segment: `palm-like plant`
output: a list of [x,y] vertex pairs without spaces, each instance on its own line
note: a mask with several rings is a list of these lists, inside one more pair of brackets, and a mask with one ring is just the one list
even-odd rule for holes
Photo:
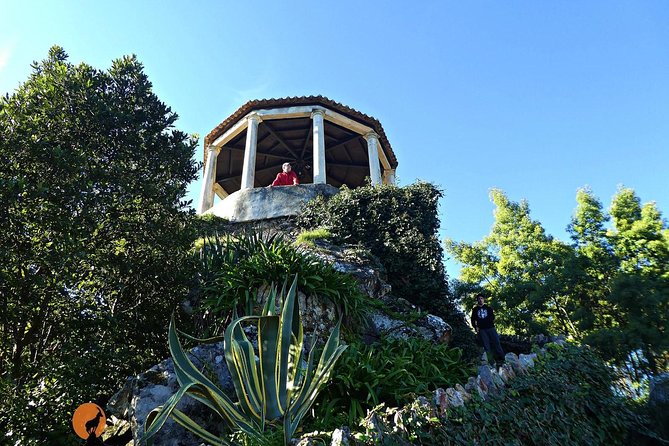
[[[186,395],[204,404],[215,412],[234,430],[241,431],[252,437],[257,437],[264,431],[267,424],[283,423],[285,445],[289,443],[300,422],[314,402],[320,389],[327,381],[334,365],[346,347],[339,343],[340,323],[336,326],[325,345],[316,364],[313,342],[305,363],[303,330],[296,298],[297,280],[297,275],[287,293],[285,283],[280,296],[283,305],[281,315],[275,314],[277,292],[274,287],[260,316],[246,316],[237,318],[227,327],[224,337],[225,359],[232,377],[238,401],[234,402],[214,383],[195,367],[181,346],[173,317],[169,329],[169,346],[180,388],[164,405],[153,410],[147,418],[144,439],[148,441],[158,432],[170,415],[179,424],[210,443],[226,445],[231,443],[225,438],[212,434],[176,408],[177,403]],[[244,332],[243,325],[251,323],[257,324],[258,340],[258,354]]]

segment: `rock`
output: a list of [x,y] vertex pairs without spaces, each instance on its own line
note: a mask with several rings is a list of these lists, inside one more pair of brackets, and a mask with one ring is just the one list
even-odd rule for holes
[[381,310],[375,310],[371,312],[369,320],[370,324],[369,329],[372,337],[378,338],[384,335],[398,339],[407,339],[411,337],[419,336],[426,340],[438,343],[447,343],[451,340],[452,330],[451,326],[438,316],[429,314],[419,319],[410,325],[407,322],[390,317],[387,313]]
[[470,401],[472,397],[470,393],[460,384],[456,384],[455,389],[456,390],[461,394],[464,402],[466,403]]
[[488,365],[483,365],[478,368],[478,376],[485,384],[488,389],[492,389],[496,387],[492,374],[492,370]]
[[377,259],[366,252],[360,252],[360,248],[344,247],[337,246],[325,241],[317,241],[315,248],[304,247],[303,249],[326,264],[331,264],[337,271],[352,275],[357,281],[362,292],[372,299],[380,299],[387,295],[391,290],[391,286],[381,278],[383,267]]
[[320,195],[328,197],[338,194],[339,190],[333,186],[325,184],[304,184],[296,186],[284,187],[242,189],[231,194],[207,211],[204,215],[212,214],[233,222],[243,222],[272,219],[282,217],[299,215],[304,204]]
[[107,418],[106,427],[102,437],[103,441],[107,444],[130,446],[134,444],[131,426],[129,422],[120,419],[112,415]]
[[650,379],[650,390],[648,404],[651,405],[669,405],[669,373],[664,373]]
[[500,377],[507,383],[516,377],[516,375],[514,371],[512,366],[508,363],[505,363],[500,367],[499,372]]
[[517,374],[523,374],[527,373],[525,368],[521,363],[518,357],[518,356],[513,353],[507,353],[505,356],[505,362],[509,364],[513,369],[513,371]]
[[351,432],[349,428],[345,426],[339,429],[335,429],[332,434],[331,446],[347,446],[351,443],[352,437]]
[[476,381],[476,387],[479,392],[479,394],[484,401],[487,397],[489,390],[489,388],[486,383],[482,380],[480,376],[475,379]]
[[505,383],[504,381],[499,374],[496,369],[492,369],[491,371],[491,375],[494,383],[496,387],[501,389],[505,387]]
[[468,381],[465,385],[465,389],[470,395],[474,393],[480,395],[481,399],[485,399],[487,392],[487,386],[485,394],[479,383],[477,379],[478,378],[470,377]]
[[459,407],[464,405],[464,399],[461,393],[453,388],[447,388],[446,392],[448,399],[449,405],[453,407]]
[[541,334],[540,334],[538,335],[537,335],[532,338],[532,342],[537,344],[539,345],[543,345],[546,341],[547,343],[545,335]]
[[334,303],[329,300],[311,296],[306,296],[303,292],[298,292],[299,309],[305,333],[309,333],[316,336],[326,337],[320,341],[324,342],[327,337],[337,323],[338,319],[337,312]]
[[[134,441],[138,444],[139,438],[143,435],[146,418],[150,411],[163,404],[177,391],[178,387],[172,359],[167,359],[138,376],[129,378],[123,388],[112,397],[107,405],[107,414],[129,421]],[[234,388],[225,361],[217,361],[218,357],[224,356],[223,342],[214,344],[198,346],[190,350],[191,361],[224,390],[227,394],[234,395]],[[198,446],[202,443],[201,439],[191,434],[173,421],[169,419],[155,437],[155,444],[171,446]],[[190,398],[185,396],[177,406],[179,410],[183,411],[197,422],[204,425],[212,413],[210,409]],[[222,426],[206,426],[213,434],[219,430]]]
[[441,388],[437,388],[434,393],[434,401],[435,405],[439,410],[440,416],[445,416],[448,408],[449,404],[448,396],[445,390]]
[[528,355],[522,354],[520,354],[518,358],[520,363],[525,369],[530,368],[534,366],[534,361],[537,357],[537,355],[533,353]]
[[452,327],[441,318],[435,315],[427,314],[427,315],[419,319],[415,322],[418,332],[424,339],[439,343],[443,343],[448,344],[452,337]]
[[379,416],[376,412],[369,411],[367,415],[360,425],[365,428],[367,434],[375,444],[380,444],[383,438],[383,422]]

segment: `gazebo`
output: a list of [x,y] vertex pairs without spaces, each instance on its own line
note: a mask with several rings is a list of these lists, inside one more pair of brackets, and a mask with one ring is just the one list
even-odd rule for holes
[[204,178],[198,211],[201,215],[213,211],[214,195],[228,202],[233,195],[249,197],[251,189],[264,187],[272,182],[284,162],[290,162],[302,185],[328,185],[338,188],[344,185],[353,188],[364,185],[367,177],[375,184],[393,184],[398,163],[380,122],[372,117],[322,96],[307,96],[288,98],[253,100],[243,105],[208,134],[205,139]]

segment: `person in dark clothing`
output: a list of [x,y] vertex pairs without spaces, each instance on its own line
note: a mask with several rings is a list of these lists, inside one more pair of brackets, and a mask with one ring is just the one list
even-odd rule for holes
[[485,297],[480,294],[476,296],[477,304],[472,310],[471,317],[471,323],[476,332],[480,337],[486,352],[493,355],[496,360],[500,361],[504,360],[505,355],[500,343],[498,334],[494,326],[494,322],[495,316],[492,308],[485,304]]

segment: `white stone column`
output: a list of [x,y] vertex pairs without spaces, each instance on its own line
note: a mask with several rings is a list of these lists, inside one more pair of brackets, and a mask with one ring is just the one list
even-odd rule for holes
[[203,179],[200,200],[198,208],[198,213],[201,214],[207,211],[213,206],[214,198],[214,188],[217,157],[221,149],[213,145],[209,145],[207,149],[207,154],[206,163],[204,167]]
[[385,170],[384,171],[384,184],[393,185],[394,185],[396,180],[395,179],[396,170],[394,169],[387,169]]
[[248,189],[254,187],[255,168],[256,160],[257,143],[258,127],[261,120],[259,114],[253,113],[246,118],[248,122],[244,155],[241,183],[241,189]]
[[377,185],[381,184],[381,176],[379,160],[378,149],[378,135],[374,132],[369,132],[364,136],[367,141],[368,153],[370,172],[371,181],[372,185]]
[[313,110],[311,115],[313,132],[313,184],[326,184],[325,146],[324,133],[324,112],[321,110]]

